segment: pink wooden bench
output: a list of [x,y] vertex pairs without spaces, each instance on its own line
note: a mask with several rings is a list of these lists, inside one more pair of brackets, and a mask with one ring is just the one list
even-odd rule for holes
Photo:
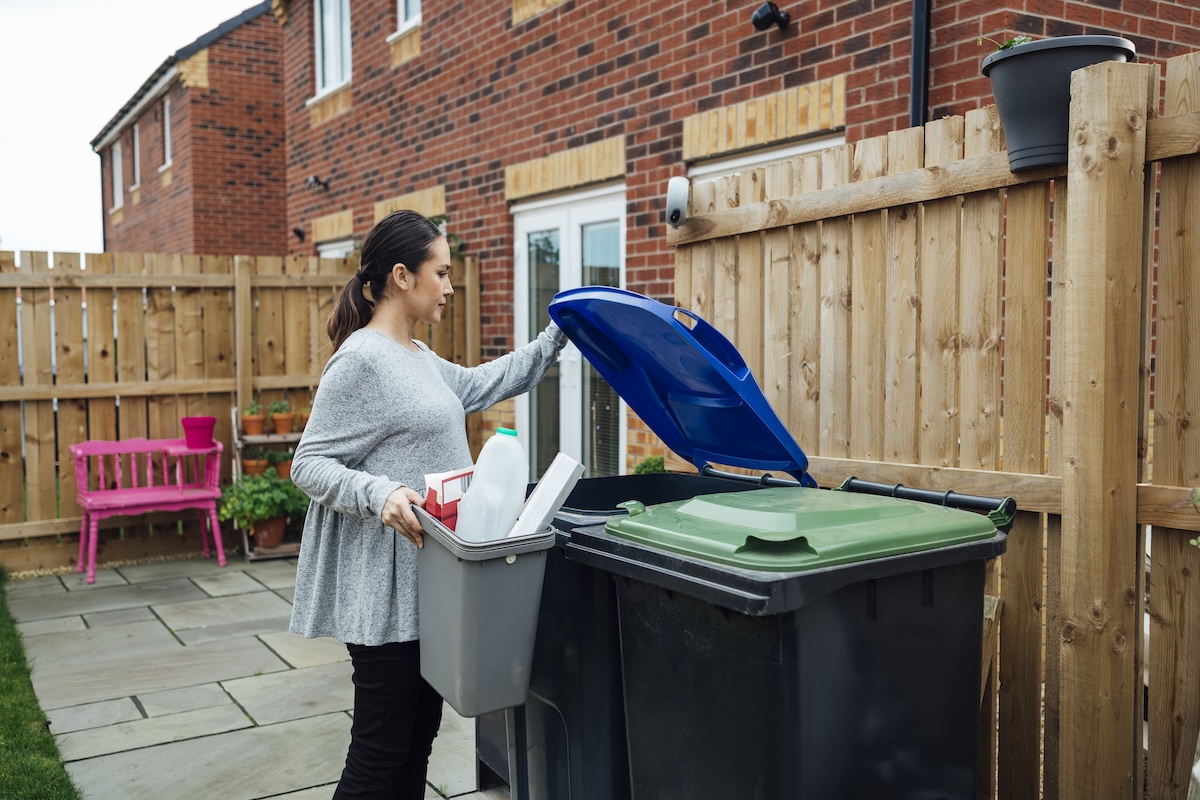
[[87,583],[94,583],[99,520],[116,515],[135,515],[158,511],[200,510],[203,556],[210,554],[205,522],[215,545],[219,565],[226,565],[217,515],[217,503],[221,494],[218,484],[222,444],[216,441],[209,447],[194,449],[187,446],[184,439],[158,439],[134,438],[120,441],[89,440],[69,447],[74,462],[77,484],[77,502],[82,511],[78,572],[84,572],[85,551],[87,559]]

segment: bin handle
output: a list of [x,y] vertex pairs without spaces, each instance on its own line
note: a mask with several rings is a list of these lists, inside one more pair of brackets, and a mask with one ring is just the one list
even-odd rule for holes
[[948,507],[984,513],[997,528],[1007,533],[1011,527],[1013,520],[1018,509],[1015,499],[1011,497],[998,498],[957,493],[951,490],[943,492],[909,487],[902,484],[887,484],[862,480],[850,476],[834,490],[877,495],[937,504]]

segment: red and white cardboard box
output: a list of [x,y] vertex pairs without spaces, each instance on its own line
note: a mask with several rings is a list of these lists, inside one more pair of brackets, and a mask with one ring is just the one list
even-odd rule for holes
[[473,467],[463,470],[426,474],[425,479],[427,488],[424,508],[448,528],[454,530],[457,519],[458,504],[470,481],[473,471]]

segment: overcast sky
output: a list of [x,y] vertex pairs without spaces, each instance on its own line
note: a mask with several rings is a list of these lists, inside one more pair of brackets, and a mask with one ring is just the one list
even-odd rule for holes
[[88,144],[168,56],[239,13],[258,4],[252,0],[199,0],[195,3],[141,0],[0,0],[0,250],[37,250],[61,252],[101,252],[103,248],[101,220],[100,160]]

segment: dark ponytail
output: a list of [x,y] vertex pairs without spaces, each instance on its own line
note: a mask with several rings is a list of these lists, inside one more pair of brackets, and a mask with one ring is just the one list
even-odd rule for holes
[[373,299],[383,298],[394,264],[404,264],[408,271],[415,274],[430,255],[430,245],[444,234],[428,219],[414,211],[402,210],[394,212],[379,222],[368,234],[362,247],[359,271],[349,279],[339,296],[327,324],[327,331],[335,352],[351,334],[366,325],[373,315],[374,303],[364,296],[364,287],[370,285]]

